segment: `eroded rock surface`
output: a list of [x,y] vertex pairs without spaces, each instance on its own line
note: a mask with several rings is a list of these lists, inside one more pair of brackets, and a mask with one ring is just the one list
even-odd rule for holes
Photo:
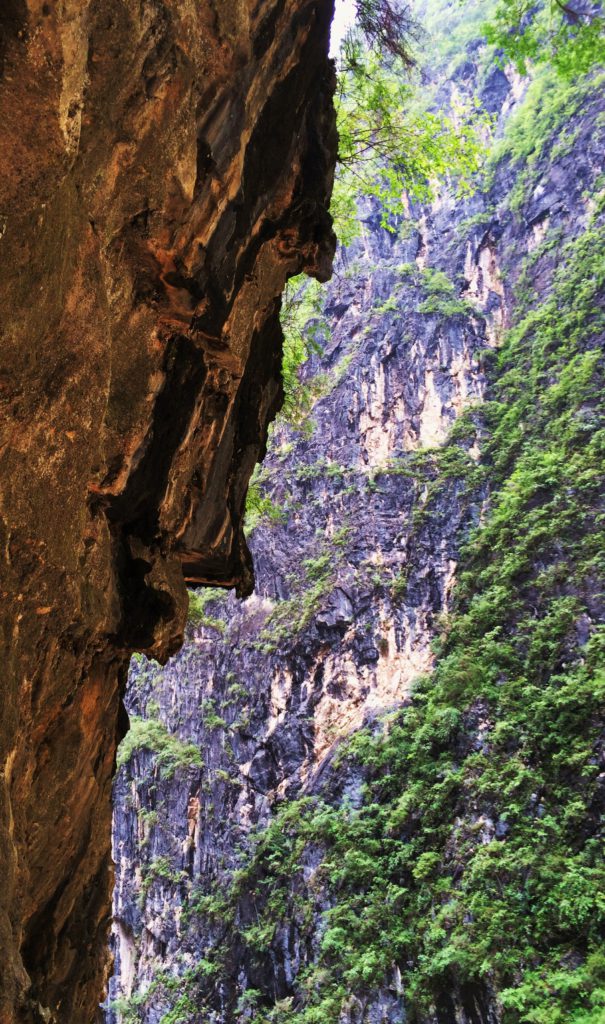
[[[313,326],[323,335],[323,350],[305,368],[316,402],[301,429],[279,424],[257,482],[265,503],[251,537],[257,577],[256,593],[243,604],[218,592],[202,595],[183,650],[164,668],[139,659],[132,667],[127,698],[135,726],[116,781],[114,848],[118,874],[114,900],[116,969],[106,1016],[108,1024],[287,1022],[304,1019],[356,1024],[499,1024],[505,1017],[493,974],[469,981],[456,961],[430,980],[433,986],[422,1009],[408,997],[414,942],[384,970],[364,969],[363,950],[352,982],[341,945],[321,947],[342,895],[346,861],[360,865],[357,883],[364,895],[350,913],[364,942],[375,907],[402,921],[400,906],[374,871],[384,847],[393,854],[392,880],[401,887],[414,884],[412,871],[399,867],[422,825],[436,830],[436,812],[413,794],[409,767],[380,762],[378,768],[352,755],[348,742],[397,727],[396,708],[421,716],[410,697],[411,684],[435,665],[434,641],[445,632],[439,619],[455,616],[457,579],[470,532],[490,511],[498,485],[485,415],[494,401],[494,365],[516,319],[548,301],[557,269],[589,228],[602,166],[602,99],[588,89],[582,106],[547,133],[539,157],[498,159],[489,187],[464,203],[447,200],[412,211],[385,231],[375,206],[363,210],[362,237],[337,260],[335,274]],[[514,835],[500,794],[486,798],[467,776],[447,831],[446,851],[432,862],[427,927],[464,878],[470,850],[489,848],[495,859]],[[490,765],[498,717],[481,695],[461,707],[461,726],[450,742],[425,734],[411,750],[439,768],[446,750],[457,766],[479,755]],[[499,113],[498,135],[504,134],[511,110],[521,112],[525,87],[511,69],[478,75],[486,60],[473,45],[468,62],[456,61],[455,86],[475,90],[485,109]],[[351,829],[350,846],[325,838],[345,826],[325,809],[335,807],[354,822],[380,813],[382,768],[407,811],[365,848]],[[577,627],[581,644],[604,614],[596,588]],[[345,961],[335,1002],[321,1004],[330,982],[328,967]],[[580,412],[591,432],[598,422],[591,399]],[[441,860],[453,876],[452,887],[439,890]],[[539,822],[545,811],[530,806],[526,818]],[[603,346],[596,328],[586,345]],[[584,940],[579,929],[571,938],[580,951]],[[528,371],[519,356],[521,388]],[[505,948],[510,940],[504,929],[497,942]]]
[[248,478],[265,444],[267,424],[281,403],[279,298],[286,276],[304,270],[323,279],[329,274],[334,240],[326,208],[336,148],[332,109],[333,72],[327,60],[331,0],[151,0],[65,0],[61,3],[11,0],[0,10],[0,284],[2,297],[0,363],[0,514],[3,671],[0,716],[0,949],[0,1021],[90,1022],[102,992],[110,901],[110,787],[116,740],[123,731],[120,695],[130,654],[136,648],[164,661],[181,643],[187,608],[185,579],[251,589],[253,574],[240,522]]
[[[183,990],[191,992],[189,1004],[177,1004],[185,1020],[194,1022],[198,1005],[213,1024],[254,1019],[253,993],[275,991],[275,1000],[288,1000],[312,951],[294,914],[289,928],[279,928],[274,945],[253,956],[233,942],[220,973],[205,980],[199,974],[200,959],[214,959],[227,931],[228,909],[213,920],[205,907],[219,905],[233,872],[245,863],[252,835],[268,826],[282,801],[319,793],[360,806],[364,778],[337,761],[341,743],[351,733],[405,701],[416,677],[431,670],[438,617],[448,610],[462,532],[477,519],[479,506],[454,479],[431,514],[424,514],[432,472],[423,480],[419,467],[430,462],[431,446],[442,443],[461,410],[481,401],[485,382],[479,355],[488,343],[486,320],[479,306],[453,318],[418,311],[426,298],[425,277],[414,261],[423,239],[415,229],[403,241],[380,227],[378,214],[368,209],[361,240],[339,258],[319,322],[325,348],[306,368],[321,393],[312,410],[311,436],[280,424],[260,472],[260,488],[273,502],[250,536],[256,572],[256,592],[243,604],[214,590],[180,652],[164,669],[142,660],[132,665],[126,702],[142,740],[116,778],[114,827],[116,975],[110,985],[108,1024],[160,1024]],[[399,1000],[388,993],[373,994],[372,1018],[352,1015],[351,1020],[401,1021]],[[164,759],[154,738],[144,735],[146,720],[157,720],[181,747]],[[244,889],[238,915],[253,926],[255,895]],[[452,210],[435,217],[424,237],[437,243]],[[301,870],[311,880],[317,867],[304,853]],[[314,922],[318,930],[324,895],[318,885]],[[174,974],[188,978],[173,991],[168,980]],[[199,760],[184,747],[191,742],[200,753]]]

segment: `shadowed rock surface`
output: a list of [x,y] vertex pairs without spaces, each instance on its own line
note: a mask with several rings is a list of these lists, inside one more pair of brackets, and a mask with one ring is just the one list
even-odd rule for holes
[[336,146],[332,106],[333,72],[327,56],[331,0],[66,0],[61,4],[11,0],[0,9],[0,335],[0,588],[4,658],[0,712],[0,1022],[90,1024],[103,989],[110,906],[110,792],[116,742],[126,727],[120,699],[130,654],[139,649],[163,661],[181,644],[187,609],[185,579],[251,591],[252,571],[241,523],[248,478],[265,445],[267,424],[281,405],[279,299],[286,277],[304,270],[324,280],[329,275],[334,242],[327,210]]

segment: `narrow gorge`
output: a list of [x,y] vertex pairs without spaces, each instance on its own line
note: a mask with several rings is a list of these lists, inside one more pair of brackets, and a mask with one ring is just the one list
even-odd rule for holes
[[125,696],[131,727],[119,751],[113,829],[116,878],[112,948],[116,962],[104,1013],[106,1024],[599,1024],[605,1020],[603,816],[605,810],[604,647],[603,343],[605,339],[605,95],[602,69],[572,80],[541,66],[523,76],[481,37],[482,6],[434,0],[424,6],[428,32],[423,102],[451,112],[475,102],[490,131],[486,164],[466,199],[444,187],[433,202],[405,201],[400,215],[385,214],[377,200],[360,199],[360,236],[338,251],[331,283],[305,291],[306,329],[317,341],[301,372],[307,405],[294,418],[279,417],[249,497],[247,527],[257,585],[244,602],[218,588],[192,590],[184,648],[163,667],[142,655],[133,659]]

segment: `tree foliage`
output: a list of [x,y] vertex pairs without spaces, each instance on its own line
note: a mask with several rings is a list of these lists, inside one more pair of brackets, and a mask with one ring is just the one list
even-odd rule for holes
[[513,61],[521,73],[525,74],[530,64],[549,63],[565,77],[572,78],[585,73],[605,60],[605,25],[601,5],[590,0],[543,0],[542,4],[531,0],[499,0],[495,11],[485,27],[486,38],[501,50],[505,60]]
[[422,30],[412,16],[409,5],[383,0],[360,0],[357,6],[357,23],[344,39],[338,64],[338,84],[336,104],[339,139],[338,167],[332,207],[339,239],[346,245],[356,235],[359,198],[375,197],[381,205],[383,225],[389,227],[393,218],[402,214],[409,200],[427,201],[434,195],[437,184],[446,180],[459,192],[470,192],[482,158],[481,123],[475,108],[461,106],[451,114],[429,109],[423,99],[422,76],[412,49],[422,38]]

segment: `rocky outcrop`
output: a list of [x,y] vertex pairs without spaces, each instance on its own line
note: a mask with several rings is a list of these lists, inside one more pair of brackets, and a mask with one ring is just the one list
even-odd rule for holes
[[[466,60],[452,53],[456,94],[476,93],[486,110],[500,114],[487,187],[465,203],[443,199],[384,229],[373,205],[363,211],[362,236],[340,259],[312,328],[324,342],[304,371],[315,401],[303,428],[278,425],[257,482],[265,502],[251,535],[257,590],[243,605],[217,592],[199,595],[184,648],[164,669],[141,658],[132,667],[126,699],[134,724],[116,781],[114,940],[116,963],[105,1019],[112,1024],[334,1021],[343,1024],[485,1024],[532,1019],[503,1008],[491,964],[479,939],[480,971],[472,976],[473,918],[507,886],[509,862],[497,874],[498,858],[513,860],[526,820],[534,848],[540,849],[540,822],[547,813],[564,820],[558,792],[547,810],[533,777],[549,778],[540,761],[542,742],[554,764],[565,756],[531,733],[541,709],[515,732],[499,710],[482,663],[474,680],[474,647],[512,651],[507,608],[523,609],[522,639],[537,621],[547,634],[549,587],[561,574],[587,608],[572,639],[548,637],[568,667],[604,612],[573,577],[577,549],[563,561],[564,533],[542,506],[550,478],[532,493],[524,477],[506,482],[505,499],[527,489],[531,513],[552,532],[555,555],[541,551],[539,535],[514,576],[515,538],[496,495],[511,456],[529,435],[535,454],[542,450],[530,417],[543,402],[551,419],[567,385],[558,376],[570,357],[555,329],[538,337],[535,349],[554,351],[553,365],[537,373],[525,348],[506,348],[509,393],[494,392],[498,352],[512,323],[549,303],[563,323],[564,303],[549,297],[557,271],[592,222],[600,178],[603,103],[589,86],[552,120],[538,126],[532,148],[517,126],[516,149],[500,144],[511,110],[518,110],[527,82],[488,66],[493,55],[471,42]],[[496,506],[509,531],[501,550],[484,552],[501,606],[495,627],[489,616],[494,594],[479,602],[479,640],[467,625],[468,661],[451,662],[454,696],[426,726],[422,708],[430,702],[436,641],[455,608],[457,573],[470,533]],[[508,918],[499,904],[497,946],[507,951],[516,922],[524,937],[530,899],[515,878]],[[579,787],[570,806],[583,808],[571,851],[598,825],[591,801],[581,790],[579,760],[564,773]],[[490,434],[498,409],[512,408],[534,373],[522,421],[501,428],[503,455]],[[568,418],[598,430],[593,398],[573,397]],[[512,668],[487,665],[512,706],[524,704],[525,690],[504,691]],[[582,964],[588,942],[576,924],[571,950],[554,965]],[[383,759],[371,739],[401,729],[408,709],[411,725]],[[536,691],[547,692],[546,645],[539,637]],[[594,335],[574,323],[574,332],[596,351],[603,335],[594,305]],[[558,490],[552,509],[565,508],[576,483]],[[582,764],[587,777],[605,763],[594,750]],[[526,766],[531,792],[519,797],[518,763]],[[500,782],[510,761],[512,798],[503,801]],[[423,674],[429,678],[415,706],[410,692]],[[580,536],[586,524],[577,511],[566,513]],[[514,746],[520,732],[530,732],[529,753]],[[575,747],[575,736],[558,723],[563,746]],[[460,917],[459,948],[445,943]],[[418,955],[413,929],[430,934]],[[586,736],[599,728],[586,712]],[[508,744],[502,762],[496,761],[498,742]],[[544,984],[538,973],[528,986],[530,992]],[[389,927],[400,920],[397,948]]]
[[[273,809],[289,799],[320,793],[359,804],[363,775],[333,768],[343,739],[406,699],[416,678],[431,670],[438,617],[449,609],[460,536],[477,517],[478,507],[454,479],[430,515],[422,516],[434,471],[430,461],[462,410],[482,400],[484,380],[479,354],[489,343],[480,305],[450,319],[418,310],[427,300],[427,276],[415,264],[422,233],[413,229],[403,241],[381,228],[375,211],[368,209],[361,240],[339,258],[317,329],[324,333],[324,353],[307,364],[306,375],[319,392],[306,433],[279,425],[260,473],[260,486],[272,505],[253,530],[250,541],[256,570],[256,592],[243,604],[216,591],[198,597],[204,609],[192,618],[184,649],[164,668],[143,661],[132,665],[126,700],[134,723],[132,753],[117,776],[113,855],[117,864],[114,939],[117,972],[111,983],[107,1022],[158,1024],[176,1003],[170,975],[196,976],[197,965],[221,944],[225,923],[190,909],[219,899],[235,870],[245,865],[252,835],[270,825]],[[245,992],[275,990],[277,1000],[287,999],[307,956],[295,920],[278,935],[274,948],[256,963],[238,947],[230,951],[233,963],[213,994],[193,995],[182,1019],[195,1021],[195,1006],[217,1024],[254,1018]],[[156,720],[181,747],[163,758],[161,736],[148,736],[144,723]],[[430,226],[437,235],[449,221],[451,210],[436,217]],[[255,914],[244,891],[242,916]]]
[[279,297],[287,276],[304,270],[324,280],[329,274],[334,241],[327,209],[336,146],[332,107],[333,72],[327,58],[331,0],[198,0],[192,2],[117,0],[9,0],[0,10],[0,278],[2,293],[0,373],[0,510],[3,676],[0,715],[0,948],[0,1021],[90,1022],[102,993],[110,906],[110,792],[116,742],[125,729],[121,695],[130,654],[137,649],[164,661],[181,644],[187,609],[186,580],[251,590],[253,573],[242,529],[242,512],[249,475],[265,447],[267,425],[281,403]]
[[[327,788],[358,801],[363,779],[332,771],[340,742],[354,730],[405,699],[415,678],[432,667],[436,617],[447,609],[457,557],[457,536],[476,513],[455,481],[443,497],[438,516],[420,522],[426,485],[414,478],[414,460],[426,458],[426,445],[443,439],[462,408],[481,398],[483,382],[478,353],[486,344],[484,319],[470,315],[445,324],[442,317],[413,311],[426,296],[414,259],[420,240],[416,231],[404,243],[389,235],[369,212],[363,239],[338,264],[324,313],[325,354],[306,369],[325,392],[314,405],[309,439],[283,425],[276,430],[261,472],[261,485],[274,507],[253,530],[250,541],[256,569],[256,591],[244,604],[215,591],[199,597],[204,609],[191,623],[184,649],[163,669],[142,661],[132,666],[126,699],[134,724],[132,755],[117,777],[114,827],[116,976],[110,986],[108,1021],[159,1024],[176,998],[164,976],[196,971],[197,965],[220,940],[223,925],[188,910],[202,891],[210,902],[244,860],[252,832],[270,824],[272,807],[286,799]],[[186,1020],[196,1020],[194,1005],[216,1024],[249,1018],[241,1008],[244,991],[275,986],[278,998],[285,997],[303,960],[294,932],[281,935],[274,968],[254,966],[240,951],[233,951],[235,976],[222,980],[222,991],[201,1004],[194,995]],[[162,759],[161,736],[149,737],[142,722],[157,720],[182,749]],[[405,321],[398,304],[388,301],[395,293],[405,308]],[[200,758],[185,753],[184,744],[193,744]]]

